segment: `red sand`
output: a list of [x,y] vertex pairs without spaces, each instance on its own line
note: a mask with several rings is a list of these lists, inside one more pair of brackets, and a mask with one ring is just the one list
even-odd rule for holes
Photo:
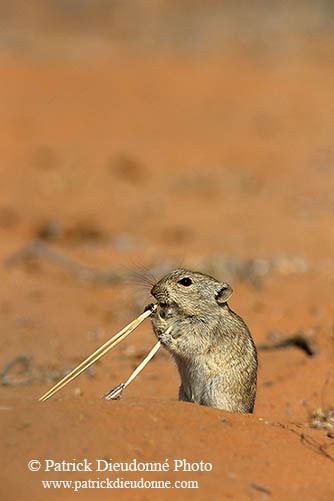
[[[45,380],[47,373],[71,368],[135,316],[149,301],[149,287],[143,292],[133,283],[94,285],[44,260],[2,268],[0,287],[1,346],[0,368],[26,352],[31,358],[30,383],[0,386],[1,454],[1,480],[2,500],[171,498],[168,489],[42,489],[41,480],[91,480],[120,477],[126,480],[198,480],[199,489],[173,489],[174,499],[221,499],[334,500],[334,442],[321,430],[312,430],[307,426],[311,409],[334,406],[333,377],[325,384],[333,369],[332,305],[333,291],[333,69],[316,44],[313,54],[279,54],[273,60],[235,52],[191,54],[146,50],[107,49],[73,59],[59,55],[47,57],[15,57],[5,49],[0,53],[1,69],[0,255],[1,261],[33,239],[46,222],[58,221],[61,232],[47,244],[61,253],[102,270],[111,267],[122,271],[172,262],[192,266],[216,256],[238,259],[289,257],[285,265],[266,274],[261,287],[234,278],[231,307],[245,319],[257,344],[268,343],[267,332],[272,329],[288,334],[311,329],[320,354],[311,358],[298,348],[260,352],[258,395],[254,415],[236,415],[213,409],[177,402],[178,372],[163,349],[125,392],[122,401],[104,402],[98,397],[115,384],[124,381],[155,342],[149,322],[94,367],[94,377],[85,374],[44,405],[36,401],[55,381]],[[115,462],[169,462],[171,471],[158,473],[62,472],[30,472],[26,464],[33,459],[43,462],[48,458],[57,461],[111,459]],[[211,472],[174,472],[174,459],[185,459],[188,463],[212,462]],[[27,376],[19,364],[8,373],[14,382]],[[307,264],[304,270],[295,269],[290,260],[295,257]]]

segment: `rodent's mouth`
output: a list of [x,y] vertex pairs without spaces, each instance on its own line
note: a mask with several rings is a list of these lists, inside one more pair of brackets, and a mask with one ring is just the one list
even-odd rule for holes
[[164,302],[159,302],[158,300],[158,307],[159,305],[158,312],[158,313],[161,318],[165,318],[168,310],[168,303]]

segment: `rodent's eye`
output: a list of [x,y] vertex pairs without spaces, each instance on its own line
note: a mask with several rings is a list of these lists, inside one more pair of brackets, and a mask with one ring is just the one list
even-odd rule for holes
[[193,283],[191,279],[189,277],[186,277],[182,278],[182,279],[178,281],[178,283],[184,286],[189,286]]

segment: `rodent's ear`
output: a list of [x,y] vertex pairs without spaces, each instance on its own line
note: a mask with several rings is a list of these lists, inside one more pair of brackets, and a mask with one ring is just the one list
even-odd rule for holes
[[221,287],[216,294],[216,300],[218,304],[222,304],[226,302],[231,296],[233,292],[232,288],[229,284],[225,283],[223,283],[222,282]]

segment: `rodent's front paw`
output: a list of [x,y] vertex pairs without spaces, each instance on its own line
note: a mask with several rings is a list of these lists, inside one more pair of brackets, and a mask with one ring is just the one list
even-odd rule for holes
[[159,332],[157,336],[159,340],[161,343],[162,344],[166,346],[171,344],[173,340],[173,339],[172,335],[168,332],[166,331],[162,331],[164,332]]

